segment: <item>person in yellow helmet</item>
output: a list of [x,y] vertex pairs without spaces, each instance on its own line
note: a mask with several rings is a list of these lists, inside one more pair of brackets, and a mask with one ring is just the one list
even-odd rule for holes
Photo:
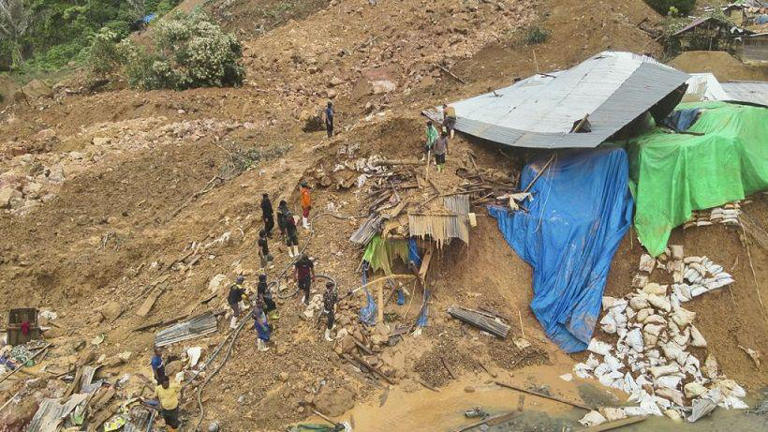
[[160,385],[156,386],[155,391],[160,404],[161,414],[170,432],[174,432],[179,429],[180,423],[178,417],[178,409],[181,389],[179,384],[175,380],[172,384],[166,375]]

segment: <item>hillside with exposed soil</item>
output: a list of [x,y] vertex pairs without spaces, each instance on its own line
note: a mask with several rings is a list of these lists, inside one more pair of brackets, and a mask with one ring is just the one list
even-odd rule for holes
[[[584,381],[564,382],[556,377],[570,372],[580,356],[567,356],[548,340],[528,306],[532,296],[530,267],[517,257],[480,204],[474,208],[478,221],[467,244],[455,241],[436,251],[427,278],[432,286],[429,323],[419,337],[405,332],[393,341],[389,331],[415,321],[423,295],[413,287],[404,306],[388,303],[389,329],[364,327],[357,319],[366,297],[360,292],[342,301],[337,327],[351,336],[326,343],[314,318],[307,318],[297,297],[280,298],[269,352],[258,352],[251,320],[232,344],[226,292],[237,275],[245,275],[248,288],[255,289],[259,265],[256,242],[263,225],[259,204],[263,192],[299,211],[298,184],[307,179],[313,188],[313,232],[300,229],[298,242],[315,261],[316,271],[334,278],[343,294],[360,286],[361,247],[348,241],[370,212],[375,176],[358,185],[355,165],[372,159],[417,159],[422,156],[423,109],[512,83],[517,77],[569,67],[607,48],[659,55],[661,47],[637,25],[646,18],[653,25],[662,19],[642,2],[541,0],[401,2],[347,0],[292,2],[239,0],[201,4],[227,29],[243,40],[246,81],[242,87],[147,92],[119,89],[92,93],[61,83],[39,98],[6,106],[0,113],[0,191],[9,191],[0,204],[0,301],[4,318],[10,308],[33,307],[57,312],[57,319],[44,321],[46,341],[52,343],[43,360],[0,384],[0,404],[17,395],[0,414],[0,430],[23,430],[44,397],[63,397],[82,365],[101,365],[97,375],[116,385],[116,392],[91,414],[114,415],[126,399],[154,396],[150,360],[156,329],[141,327],[209,312],[218,313],[218,332],[167,347],[167,354],[185,360],[187,347],[202,347],[202,362],[224,347],[215,363],[185,388],[181,404],[182,431],[217,421],[223,431],[276,431],[313,417],[311,407],[338,420],[360,418],[361,430],[399,430],[396,424],[376,425],[391,390],[393,400],[427,399],[444,388],[445,408],[436,403],[407,430],[429,430],[434,418],[448,419],[440,428],[463,424],[455,413],[475,406],[473,392],[495,379],[551,387],[555,393],[574,399],[582,397]],[[768,346],[768,323],[761,319],[755,288],[768,300],[765,281],[768,254],[754,245],[748,258],[736,232],[719,226],[675,232],[673,240],[730,268],[736,279],[733,288],[695,302],[702,329],[727,375],[755,393],[768,383],[766,365],[755,366],[739,345],[760,349]],[[528,152],[504,149],[456,135],[445,172],[429,174],[437,191],[455,192],[464,179],[456,173],[471,163],[515,179]],[[496,310],[512,325],[510,337],[501,341],[451,319],[444,311],[451,304]],[[627,294],[642,251],[631,229],[614,261],[606,293]],[[581,414],[530,396],[525,408],[550,413],[555,420],[539,423],[543,431],[575,426]],[[276,260],[267,277],[293,290],[288,251],[277,236],[269,243]],[[324,131],[304,131],[329,99],[336,105],[338,135],[328,140]],[[386,376],[387,380],[344,356],[355,349],[355,339],[366,348],[356,352]],[[524,37],[534,25],[550,32],[548,41],[527,45]],[[765,199],[759,196],[745,209],[765,224]],[[137,314],[150,292],[161,292],[145,317]],[[413,199],[430,200],[429,184],[412,191]],[[515,409],[519,400],[512,398],[505,408]],[[187,9],[201,2],[187,2],[179,6]],[[326,183],[319,173],[334,174]]]

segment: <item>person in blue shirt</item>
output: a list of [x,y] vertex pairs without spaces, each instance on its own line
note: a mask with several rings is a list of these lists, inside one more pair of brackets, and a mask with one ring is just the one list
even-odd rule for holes
[[328,138],[331,138],[333,136],[334,122],[334,117],[335,113],[334,111],[332,102],[328,102],[325,111],[324,109],[325,118],[325,122],[327,133]]
[[162,352],[160,347],[154,346],[154,354],[151,360],[151,366],[153,370],[155,380],[158,384],[162,383],[163,379],[166,378],[165,371],[165,365],[162,356]]
[[264,303],[260,297],[256,302],[255,308],[252,312],[252,316],[254,320],[254,328],[257,332],[257,349],[260,351],[268,351],[267,342],[269,342],[271,333],[271,329],[269,325],[267,317],[264,311]]

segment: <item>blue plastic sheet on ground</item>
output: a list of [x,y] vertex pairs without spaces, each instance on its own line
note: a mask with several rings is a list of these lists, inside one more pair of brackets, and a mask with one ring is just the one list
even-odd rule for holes
[[[366,295],[366,305],[361,308],[359,312],[359,321],[367,325],[372,326],[376,325],[377,306],[373,296],[367,288],[363,288]],[[367,284],[368,280],[367,274],[370,266],[367,261],[363,261],[362,270],[362,285],[364,286]]]
[[[577,352],[586,349],[600,312],[602,296],[613,255],[632,221],[633,202],[628,186],[628,157],[622,148],[599,148],[586,151],[558,153],[549,168],[532,186],[533,200],[526,203],[530,212],[512,212],[506,207],[490,206],[489,213],[495,218],[506,240],[522,258],[532,266],[534,271],[532,310],[550,338],[566,352]],[[526,187],[545,164],[546,158],[525,166],[521,177],[521,187]]]

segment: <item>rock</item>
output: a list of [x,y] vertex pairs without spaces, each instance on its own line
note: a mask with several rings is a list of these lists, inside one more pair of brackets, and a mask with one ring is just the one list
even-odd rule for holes
[[330,386],[324,386],[314,399],[315,405],[319,411],[331,417],[336,417],[341,415],[353,407],[355,403],[355,399],[357,395],[355,391],[347,387],[342,387],[335,389],[331,389]]
[[53,95],[53,89],[44,82],[38,79],[34,79],[21,88],[21,91],[28,97],[32,98],[49,97]]
[[30,182],[25,185],[23,189],[23,194],[26,196],[32,197],[33,198],[37,198],[40,194],[41,189],[42,191],[42,185],[39,183],[34,182]]
[[108,322],[112,322],[118,318],[122,314],[123,310],[122,308],[122,304],[116,301],[112,301],[104,305],[101,309],[101,313]]
[[372,92],[374,95],[378,95],[388,93],[395,91],[397,87],[395,83],[389,80],[376,80],[371,82]]
[[326,93],[327,98],[332,99],[334,99],[337,95],[337,91],[332,89],[328,89]]
[[177,360],[176,360],[167,364],[166,369],[165,367],[166,374],[168,377],[172,377],[182,370],[183,365],[181,361]]
[[56,133],[53,129],[47,128],[49,129],[44,129],[40,131],[33,136],[34,139],[42,141],[47,141],[57,137]]
[[469,393],[474,393],[476,391],[475,387],[471,386],[467,386],[464,388],[464,392]]
[[336,87],[344,83],[345,82],[341,79],[335,76],[329,80],[329,81],[328,85],[331,87]]
[[92,139],[92,143],[97,146],[104,146],[108,145],[111,141],[111,138],[101,137],[95,137]]
[[22,193],[17,190],[13,189],[9,187],[3,187],[0,191],[0,208],[10,208],[13,200],[22,197]]
[[207,429],[208,431],[209,432],[218,432],[220,428],[218,421],[213,420],[210,424],[209,424]]
[[280,372],[278,375],[279,380],[283,382],[287,382],[289,377],[289,374],[286,372]]
[[65,179],[65,175],[62,164],[57,164],[51,167],[47,175],[49,181],[56,183],[63,183]]
[[227,277],[226,275],[222,274],[217,274],[210,279],[208,286],[212,294],[213,293],[217,293],[221,288],[223,284]]

